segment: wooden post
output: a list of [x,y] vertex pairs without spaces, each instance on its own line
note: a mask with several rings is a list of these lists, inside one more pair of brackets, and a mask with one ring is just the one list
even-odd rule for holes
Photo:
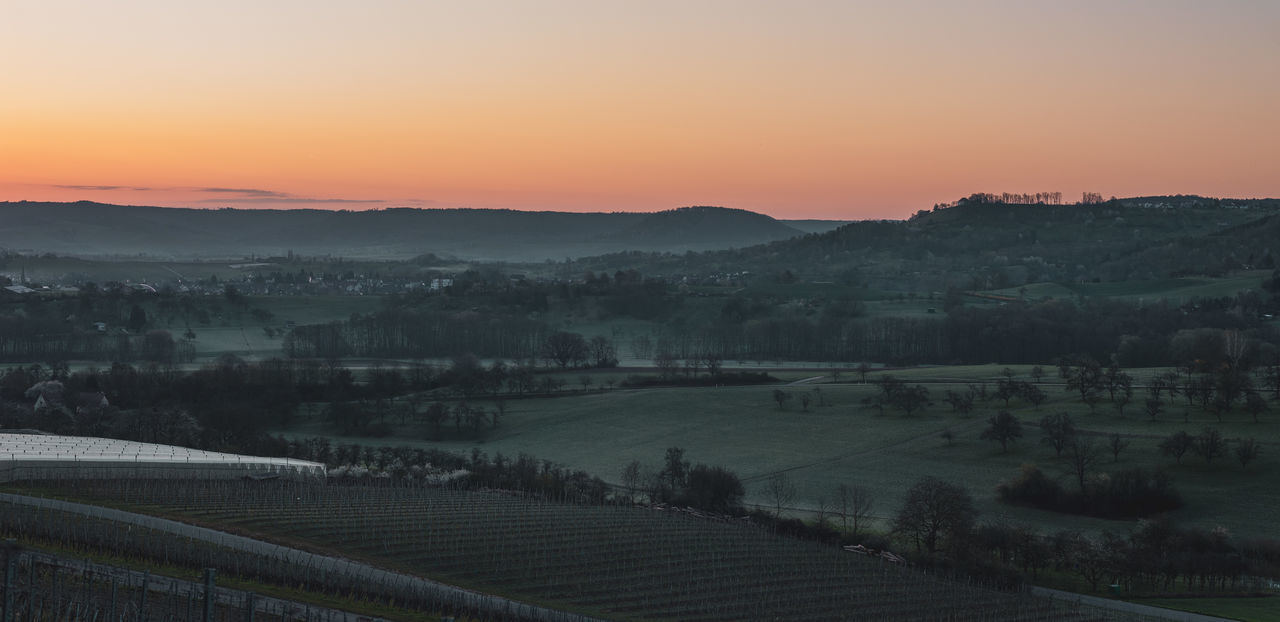
[[213,622],[213,616],[215,600],[214,590],[215,586],[216,569],[212,568],[205,568],[205,582],[204,605],[203,622]]
[[147,596],[149,589],[149,570],[143,572],[144,574],[139,598],[138,611],[139,619],[145,619],[147,603]]
[[12,622],[16,617],[13,610],[14,592],[16,591],[15,578],[17,568],[18,556],[20,550],[15,539],[6,539],[4,544],[5,554],[5,564],[2,600],[0,604],[3,608],[2,615],[3,622]]

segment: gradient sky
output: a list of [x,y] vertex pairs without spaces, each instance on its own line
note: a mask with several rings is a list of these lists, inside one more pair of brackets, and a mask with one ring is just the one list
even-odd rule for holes
[[78,2],[4,0],[0,29],[0,200],[87,200],[148,205],[344,208],[395,206],[652,211],[687,205],[725,205],[791,218],[897,218],[970,193],[1058,191],[1075,198],[1084,190],[1119,196],[1184,193],[1237,197],[1280,196],[1280,2],[1261,0],[879,2],[831,1],[384,1],[254,0]]

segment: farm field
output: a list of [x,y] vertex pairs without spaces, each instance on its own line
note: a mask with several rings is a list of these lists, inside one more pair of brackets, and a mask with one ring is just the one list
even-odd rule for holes
[[[293,321],[299,325],[325,323],[349,318],[352,314],[374,312],[382,306],[382,298],[377,296],[312,296],[276,297],[259,296],[247,298],[247,304],[250,308],[266,310],[272,314],[271,320],[263,321],[255,318],[251,313],[226,311],[210,325],[192,325],[197,337],[193,342],[197,361],[206,361],[224,354],[232,354],[248,359],[262,359],[281,356],[282,333],[269,337],[263,327],[283,328],[286,322]],[[164,326],[179,336],[186,326],[181,319],[176,318]]]
[[[434,447],[455,452],[480,451],[511,456],[524,452],[617,482],[623,466],[633,460],[659,471],[666,447],[681,446],[690,462],[724,466],[738,473],[747,488],[746,502],[769,507],[763,480],[783,471],[797,487],[793,510],[809,517],[821,498],[831,499],[839,483],[863,485],[876,495],[876,517],[887,521],[901,504],[905,489],[922,476],[939,474],[970,489],[984,520],[1028,523],[1049,531],[1066,527],[1126,532],[1134,523],[1065,515],[998,503],[995,486],[1017,474],[1022,464],[1033,463],[1068,486],[1072,485],[1067,463],[1040,441],[1039,419],[1048,413],[1069,412],[1083,432],[1101,444],[1117,433],[1131,443],[1114,462],[1109,452],[1096,470],[1167,468],[1187,505],[1173,514],[1176,521],[1208,527],[1223,526],[1239,535],[1277,536],[1271,516],[1279,501],[1276,420],[1266,415],[1256,424],[1241,409],[1227,415],[1222,423],[1198,408],[1185,409],[1181,400],[1154,423],[1132,404],[1121,418],[1106,401],[1093,414],[1059,384],[1044,383],[1049,400],[1038,409],[1015,398],[1008,409],[1022,421],[1024,435],[1003,455],[998,444],[978,439],[989,417],[1004,406],[998,399],[980,405],[968,417],[956,415],[941,400],[947,389],[959,390],[982,377],[994,382],[1000,366],[925,368],[892,372],[910,383],[925,383],[935,404],[924,412],[907,416],[888,408],[883,415],[859,402],[876,391],[876,386],[856,384],[856,375],[846,372],[839,383],[815,384],[590,391],[554,398],[510,399],[500,426],[487,431],[483,440],[427,441],[425,428],[410,424],[383,438],[339,437],[318,417],[276,432],[292,437],[325,436],[336,442]],[[1215,426],[1226,439],[1253,437],[1263,445],[1260,459],[1244,469],[1228,455],[1209,465],[1190,455],[1178,466],[1158,453],[1159,440],[1180,429],[1196,435],[1204,426]],[[771,396],[779,388],[796,396],[780,409]],[[774,373],[789,379],[817,376],[822,372]],[[809,412],[802,411],[799,393],[811,395]],[[1139,380],[1158,370],[1133,370]],[[939,435],[948,429],[955,435],[950,444]],[[491,409],[482,399],[475,404]]]
[[72,482],[54,492],[176,517],[282,542],[318,546],[370,563],[536,603],[617,620],[727,620],[784,618],[801,620],[937,618],[960,620],[1102,620],[1108,615],[1095,610],[1073,611],[1070,607],[1022,594],[1011,594],[946,580],[829,546],[777,536],[758,527],[664,511],[628,507],[571,505],[504,494],[416,488],[245,483],[141,486],[127,482]]
[[1079,296],[1115,298],[1142,303],[1152,303],[1163,299],[1175,304],[1180,304],[1195,298],[1207,298],[1233,296],[1243,290],[1259,291],[1263,280],[1271,274],[1269,270],[1244,271],[1220,278],[1196,277],[1092,283],[1030,283],[1024,286],[992,290],[983,293],[1018,297],[1024,293],[1030,299],[1052,298],[1061,299],[1073,299]]

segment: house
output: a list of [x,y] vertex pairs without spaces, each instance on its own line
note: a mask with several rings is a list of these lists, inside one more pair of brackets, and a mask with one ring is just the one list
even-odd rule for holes
[[78,394],[78,405],[76,409],[77,415],[86,412],[91,412],[103,409],[110,405],[108,400],[104,393],[100,392],[82,392]]

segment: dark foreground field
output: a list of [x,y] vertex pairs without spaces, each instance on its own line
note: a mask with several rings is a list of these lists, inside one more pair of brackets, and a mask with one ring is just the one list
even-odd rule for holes
[[1108,619],[1098,611],[1079,611],[1064,603],[947,580],[828,546],[777,536],[756,526],[674,512],[611,506],[571,505],[505,494],[427,489],[233,483],[214,484],[113,482],[65,486],[57,492],[222,528],[289,545],[343,555],[375,565],[536,603],[610,619],[637,620],[849,619],[954,620],[1073,620]]

